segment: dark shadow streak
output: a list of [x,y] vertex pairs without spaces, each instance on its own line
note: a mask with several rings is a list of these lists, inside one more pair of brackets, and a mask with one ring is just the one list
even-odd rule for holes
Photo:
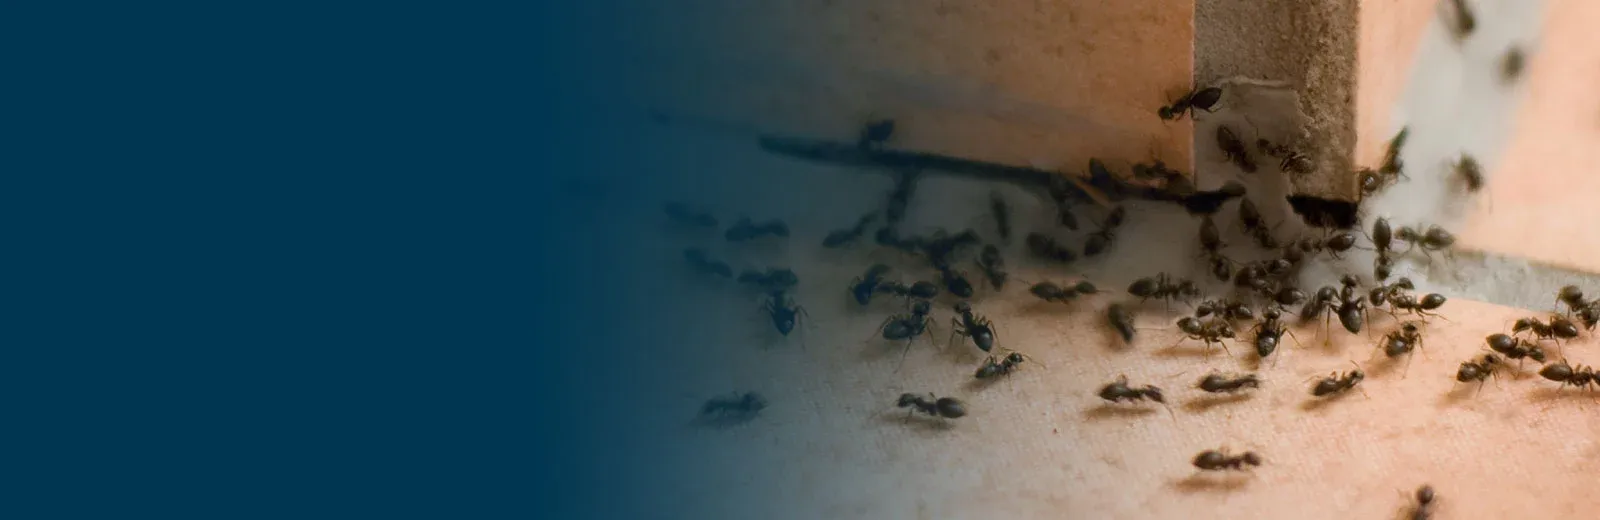
[[1248,391],[1244,392],[1220,395],[1210,395],[1196,398],[1187,402],[1182,406],[1185,410],[1198,413],[1202,413],[1208,411],[1213,407],[1242,402],[1251,398],[1252,394]]
[[1209,492],[1231,492],[1239,490],[1246,486],[1249,482],[1249,478],[1239,478],[1231,476],[1224,476],[1214,479],[1212,475],[1196,474],[1173,483],[1171,486],[1182,492],[1188,493]]
[[1089,420],[1100,420],[1130,417],[1138,417],[1152,414],[1157,412],[1152,408],[1144,407],[1122,406],[1111,404],[1102,404],[1094,408],[1089,409],[1084,412],[1084,417]]
[[1319,411],[1334,402],[1349,398],[1350,394],[1358,390],[1352,389],[1351,390],[1325,397],[1314,397],[1304,402],[1301,406],[1302,410],[1309,411]]
[[954,429],[956,425],[953,420],[929,416],[914,412],[908,417],[905,412],[885,412],[878,415],[879,422],[894,424],[924,432],[944,432]]

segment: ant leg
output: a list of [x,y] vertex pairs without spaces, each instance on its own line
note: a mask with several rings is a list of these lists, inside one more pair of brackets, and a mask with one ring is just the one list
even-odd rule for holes
[[1291,329],[1285,327],[1282,331],[1290,335],[1292,339],[1296,342],[1296,346],[1303,348],[1303,347],[1294,334]]
[[884,320],[872,335],[871,335],[863,341],[869,341],[874,338],[879,336],[890,322],[895,320],[901,316],[893,315]]
[[899,361],[896,368],[895,372],[898,372],[902,367],[903,369],[903,364],[909,352],[911,346],[915,338],[908,338],[905,345],[902,350],[902,357]]
[[951,317],[951,321],[952,329],[951,333],[947,339],[947,347],[954,346],[953,341],[954,337],[961,331],[964,330],[955,317]]

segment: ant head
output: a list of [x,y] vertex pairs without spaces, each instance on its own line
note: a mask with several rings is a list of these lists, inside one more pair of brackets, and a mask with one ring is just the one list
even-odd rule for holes
[[1324,286],[1318,290],[1316,297],[1318,300],[1325,301],[1332,301],[1337,299],[1338,295],[1338,290],[1331,286]]
[[1013,364],[1019,364],[1025,361],[1025,357],[1020,353],[1016,352],[1012,352],[1005,357],[1006,361]]
[[912,313],[920,315],[925,315],[931,312],[931,303],[927,300],[918,300],[913,304]]
[[1259,455],[1254,452],[1245,452],[1242,456],[1242,460],[1247,464],[1253,466],[1259,466],[1262,464],[1262,460]]
[[1355,275],[1347,274],[1342,276],[1340,280],[1341,285],[1348,287],[1355,287],[1359,285],[1359,279]]
[[921,396],[911,393],[904,393],[898,398],[897,407],[905,407],[910,406],[922,399]]
[[1263,312],[1263,318],[1270,320],[1277,320],[1281,318],[1281,311],[1277,308],[1270,308]]

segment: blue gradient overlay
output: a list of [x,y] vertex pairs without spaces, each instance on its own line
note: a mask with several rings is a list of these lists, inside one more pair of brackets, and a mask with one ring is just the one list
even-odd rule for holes
[[611,197],[600,177],[667,187],[678,172],[642,163],[653,143],[636,139],[649,120],[613,102],[651,88],[650,78],[630,73],[614,37],[649,38],[630,17],[636,5],[612,1],[565,3],[85,3],[7,8],[6,210],[9,246],[4,380],[7,442],[0,516],[20,518],[664,518],[647,508],[665,501],[636,470],[675,451],[630,433],[637,422],[696,410],[697,400],[662,414],[661,383],[682,374],[656,373],[629,350],[648,347],[668,316],[654,309],[693,307],[631,271],[643,260],[630,245],[654,233],[660,205],[638,210]]

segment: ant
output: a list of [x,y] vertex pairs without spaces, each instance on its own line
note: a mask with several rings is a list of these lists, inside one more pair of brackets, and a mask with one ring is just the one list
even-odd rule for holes
[[1128,378],[1124,375],[1119,375],[1116,380],[1102,387],[1098,394],[1101,399],[1115,403],[1149,400],[1166,406],[1161,389],[1153,385],[1147,385],[1143,387],[1133,387],[1128,384]]
[[1213,393],[1232,393],[1241,391],[1247,388],[1258,389],[1261,381],[1254,373],[1241,376],[1232,376],[1219,373],[1212,373],[1202,378],[1196,387],[1206,392]]
[[1219,229],[1210,215],[1202,217],[1198,235],[1203,253],[1207,255],[1215,256],[1220,255],[1220,250],[1227,245],[1221,239]]
[[1354,247],[1355,239],[1353,234],[1346,232],[1339,232],[1322,239],[1318,239],[1314,237],[1306,237],[1300,240],[1298,245],[1304,253],[1314,255],[1327,251],[1334,259],[1343,259],[1340,255]]
[[998,192],[991,192],[990,209],[995,219],[998,233],[1003,241],[1009,241],[1011,235],[1010,216],[1009,208],[1006,202]]
[[1424,485],[1417,489],[1414,495],[1417,503],[1413,509],[1409,519],[1413,520],[1428,520],[1432,515],[1434,507],[1435,495],[1434,489],[1429,485]]
[[956,335],[971,338],[976,346],[986,353],[991,351],[998,336],[991,322],[986,318],[975,313],[969,303],[964,300],[955,304],[954,309],[960,315],[959,320],[955,317],[951,317],[952,331],[947,343],[951,343]]
[[1486,336],[1486,343],[1492,350],[1512,359],[1519,360],[1519,370],[1523,358],[1530,358],[1541,364],[1546,363],[1546,357],[1541,347],[1523,338],[1517,338],[1501,333]]
[[1254,452],[1248,451],[1238,456],[1231,456],[1224,450],[1206,450],[1194,457],[1192,464],[1197,468],[1204,471],[1222,471],[1229,470],[1240,471],[1247,470],[1246,466],[1259,467],[1263,462],[1262,458]]
[[[1379,344],[1384,348],[1384,352],[1387,357],[1392,358],[1408,354],[1423,347],[1423,338],[1417,322],[1409,321],[1402,324],[1401,329],[1387,333]],[[1408,358],[1407,366],[1408,368],[1410,358]]]
[[[1411,312],[1422,317],[1444,317],[1439,315],[1428,312],[1440,308],[1448,299],[1437,292],[1428,294],[1419,299],[1409,294],[1401,293],[1395,293],[1388,296],[1389,303],[1393,309]],[[1572,329],[1574,334],[1576,336],[1576,330]]]
[[913,341],[920,336],[931,326],[932,322],[929,318],[931,311],[931,304],[926,300],[919,300],[912,306],[910,314],[891,315],[880,325],[879,330],[883,339],[891,341],[905,340],[906,344],[903,350],[901,361],[902,365]]
[[1311,173],[1315,170],[1315,166],[1309,158],[1285,145],[1274,145],[1265,139],[1258,139],[1256,144],[1259,150],[1269,156],[1281,159],[1279,166],[1281,172],[1289,172],[1303,175]]
[[1214,313],[1230,321],[1245,321],[1254,320],[1254,314],[1250,307],[1244,302],[1233,300],[1220,302],[1212,300],[1207,300],[1196,306],[1194,317],[1203,318]]
[[799,322],[802,316],[809,318],[808,314],[803,307],[795,303],[792,297],[788,296],[783,290],[773,290],[764,301],[761,309],[768,314],[775,328],[784,336],[788,336]]
[[730,242],[744,242],[753,240],[766,235],[770,235],[781,238],[789,237],[789,226],[780,220],[772,220],[762,224],[755,224],[748,217],[743,217],[725,232],[725,239]]
[[1039,233],[1030,233],[1025,240],[1029,251],[1038,257],[1063,263],[1071,263],[1076,261],[1078,256],[1074,251],[1051,238]]
[[1256,205],[1248,198],[1242,198],[1239,205],[1239,214],[1240,222],[1248,234],[1264,249],[1276,249],[1280,245],[1267,226],[1263,217]]
[[676,202],[669,202],[664,207],[665,212],[672,221],[690,226],[714,228],[719,226],[717,219],[707,211],[694,209],[685,204]]
[[1065,303],[1076,298],[1081,295],[1099,293],[1098,289],[1090,281],[1084,280],[1067,287],[1063,287],[1052,282],[1040,282],[1033,285],[1030,289],[1030,293],[1043,301]]
[[1589,302],[1585,302],[1583,290],[1575,285],[1566,285],[1559,290],[1557,296],[1557,302],[1568,306],[1569,310],[1574,310],[1589,305]]
[[1180,330],[1186,334],[1185,339],[1192,339],[1204,341],[1208,350],[1214,344],[1219,345],[1231,355],[1223,339],[1235,339],[1235,333],[1231,325],[1223,320],[1203,320],[1192,317],[1180,318],[1177,324]]
[[1479,382],[1480,391],[1483,383],[1496,374],[1497,370],[1503,363],[1500,357],[1492,353],[1485,353],[1481,360],[1470,360],[1461,363],[1456,376],[1456,381],[1464,383],[1475,381]]
[[1545,379],[1561,383],[1563,386],[1586,387],[1591,384],[1600,384],[1600,375],[1593,368],[1582,365],[1572,366],[1564,360],[1544,366],[1539,373]]
[[1141,278],[1130,284],[1128,291],[1131,295],[1140,297],[1142,302],[1150,298],[1161,298],[1167,303],[1170,312],[1170,301],[1175,298],[1184,301],[1201,296],[1199,290],[1193,281],[1182,279],[1172,279],[1165,273],[1161,273],[1154,277]]
[[858,148],[866,150],[881,146],[891,138],[895,130],[895,121],[891,118],[866,123],[860,131],[858,141]]
[[1454,166],[1454,171],[1464,182],[1468,192],[1477,192],[1482,188],[1485,182],[1483,175],[1481,166],[1476,159],[1469,155],[1463,153]]
[[1205,110],[1209,112],[1215,112],[1212,108],[1220,99],[1222,94],[1222,89],[1217,87],[1209,87],[1193,90],[1185,94],[1168,106],[1161,106],[1157,114],[1164,120],[1173,120],[1180,119],[1186,113],[1192,114],[1194,109]]
[[896,178],[893,189],[891,190],[885,213],[886,224],[891,228],[903,220],[919,177],[920,173],[914,170],[902,170]]
[[1408,277],[1400,277],[1396,282],[1387,284],[1382,284],[1369,290],[1369,302],[1375,307],[1384,305],[1396,297],[1402,294],[1403,291],[1416,289],[1413,283]]
[[1395,233],[1395,237],[1409,243],[1408,252],[1411,247],[1420,246],[1425,253],[1447,249],[1455,243],[1455,237],[1450,233],[1436,225],[1431,225],[1424,231],[1419,231],[1412,227],[1402,226]]
[[1600,319],[1600,299],[1590,302],[1584,300],[1582,290],[1574,285],[1563,286],[1557,296],[1558,303],[1564,303],[1568,308],[1568,314],[1575,314],[1588,330],[1593,330]]
[[1525,55],[1521,48],[1517,46],[1512,46],[1506,50],[1502,58],[1501,65],[1501,75],[1503,82],[1508,83],[1514,82],[1519,78],[1523,71],[1525,64]]
[[1028,358],[1019,352],[1012,352],[1000,360],[993,356],[989,356],[981,366],[975,371],[974,376],[976,379],[985,380],[1007,375],[1016,370],[1016,368]]
[[1132,343],[1135,334],[1134,319],[1132,314],[1121,303],[1113,303],[1107,309],[1107,316],[1109,324],[1114,328],[1123,339],[1125,343]]
[[1266,358],[1274,352],[1281,340],[1282,335],[1287,331],[1293,338],[1293,334],[1281,320],[1281,312],[1274,307],[1263,312],[1263,319],[1252,330],[1255,334],[1254,344],[1259,357]]
[[1331,286],[1324,286],[1317,291],[1305,304],[1302,308],[1299,317],[1302,323],[1307,323],[1323,316],[1325,312],[1338,306],[1339,296],[1338,290]]
[[1085,244],[1083,252],[1085,256],[1096,256],[1103,252],[1115,238],[1116,229],[1125,221],[1126,211],[1124,207],[1119,205],[1110,212],[1098,230],[1090,234]]
[[1379,217],[1374,221],[1372,234],[1368,238],[1373,244],[1375,249],[1380,256],[1385,256],[1390,252],[1393,238],[1392,229],[1386,217]]
[[1565,318],[1558,315],[1552,315],[1548,324],[1536,318],[1530,317],[1518,319],[1514,324],[1512,330],[1514,335],[1524,332],[1529,332],[1539,339],[1548,339],[1552,340],[1571,339],[1578,337],[1579,331],[1576,325]]
[[712,274],[726,278],[733,278],[732,269],[727,263],[710,259],[704,249],[694,248],[684,250],[684,256],[696,272],[704,274]]
[[1474,31],[1476,26],[1476,19],[1470,8],[1464,0],[1451,0],[1455,13],[1454,23],[1451,27],[1452,34],[1458,40],[1464,39]]
[[1005,265],[997,246],[990,244],[984,247],[977,260],[978,266],[995,290],[1001,290],[1008,278],[1008,274],[1004,271]]
[[1407,140],[1409,133],[1409,126],[1402,128],[1390,141],[1386,149],[1384,158],[1377,172],[1391,179],[1405,176],[1402,172],[1403,164],[1399,156],[1401,149]]
[[746,392],[742,394],[734,394],[730,396],[715,397],[708,400],[703,404],[700,414],[702,418],[709,419],[720,422],[743,422],[752,419],[768,405],[766,399],[756,392]]
[[969,298],[973,295],[974,289],[971,283],[962,275],[947,267],[941,267],[938,271],[947,291],[960,298]]
[[1245,145],[1231,129],[1224,125],[1219,125],[1217,132],[1217,142],[1219,147],[1224,154],[1225,159],[1232,162],[1246,173],[1255,173],[1258,168],[1256,163],[1249,156]]
[[938,295],[939,289],[937,285],[926,281],[919,281],[909,286],[899,282],[891,281],[885,281],[876,286],[875,291],[881,293],[889,293],[908,299],[908,307],[911,299],[928,300]]
[[872,296],[879,290],[883,275],[890,271],[890,267],[881,263],[870,266],[864,275],[856,277],[851,283],[850,292],[858,303],[864,306],[869,304]]
[[1312,387],[1311,394],[1315,397],[1321,397],[1344,393],[1358,386],[1364,379],[1365,375],[1358,365],[1355,370],[1349,371],[1341,375],[1337,372],[1331,373],[1329,377],[1321,379]]
[[931,416],[947,419],[955,419],[967,415],[965,404],[960,400],[948,397],[938,398],[931,393],[925,398],[919,395],[910,393],[902,393],[897,402],[897,408],[908,408],[906,420],[910,418],[913,412],[919,412]]
[[1393,265],[1392,259],[1385,254],[1378,254],[1374,260],[1374,275],[1375,279],[1381,281],[1386,280],[1391,276]]
[[856,241],[865,233],[866,229],[877,219],[877,213],[870,213],[863,216],[850,228],[836,230],[829,233],[823,240],[823,246],[830,249],[842,247],[850,244]]

